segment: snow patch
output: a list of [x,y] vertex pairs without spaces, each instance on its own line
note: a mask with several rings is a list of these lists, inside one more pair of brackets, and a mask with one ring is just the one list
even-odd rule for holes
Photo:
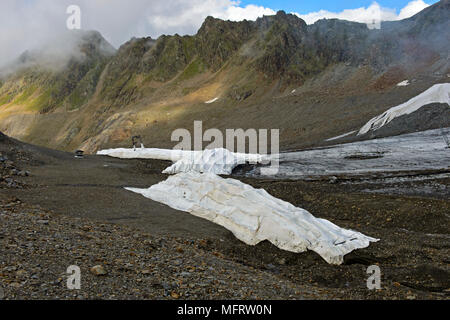
[[205,102],[205,104],[211,104],[219,100],[219,97],[217,97],[213,99]]
[[235,179],[224,179],[214,174],[203,174],[196,172],[185,172],[170,177],[164,181],[147,189],[127,188],[127,190],[141,194],[148,198],[165,204],[177,210],[185,211],[218,224],[228,229],[239,239],[249,245],[254,245],[266,239],[281,249],[297,253],[312,249],[330,264],[342,264],[343,256],[356,249],[368,247],[371,242],[379,241],[355,231],[343,229],[326,220],[316,218],[307,211],[272,196],[262,189],[256,189]]
[[424,106],[433,103],[446,103],[450,105],[450,83],[445,83],[443,84],[438,84],[434,85],[430,88],[419,95],[398,106],[391,108],[382,114],[372,119],[361,128],[358,134],[359,135],[365,134],[371,130],[377,130],[393,120],[394,118],[414,112]]
[[402,86],[408,86],[410,84],[409,80],[405,80],[401,82],[396,85],[397,86],[401,87]]
[[356,130],[349,132],[332,138],[330,138],[324,141],[330,141],[337,140],[344,137],[348,136],[356,132]]

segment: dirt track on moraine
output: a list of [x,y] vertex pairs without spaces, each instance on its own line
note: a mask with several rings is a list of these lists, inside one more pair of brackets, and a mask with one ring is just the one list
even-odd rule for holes
[[[367,187],[320,181],[313,182],[291,181],[270,181],[250,179],[241,179],[254,186],[264,188],[273,195],[308,210],[317,217],[325,218],[342,227],[351,228],[382,240],[369,247],[347,255],[344,264],[340,266],[327,265],[317,254],[310,252],[297,254],[281,251],[266,241],[254,247],[248,246],[239,241],[227,230],[210,222],[170,208],[123,189],[125,186],[148,187],[167,178],[160,173],[167,166],[168,162],[148,160],[124,160],[93,156],[88,156],[83,159],[75,159],[73,155],[39,148],[26,146],[21,157],[17,159],[19,167],[30,171],[30,176],[17,178],[29,186],[25,189],[0,189],[0,202],[16,197],[26,204],[35,205],[63,216],[85,218],[95,223],[116,223],[156,237],[175,237],[189,241],[203,241],[202,249],[219,256],[225,261],[230,261],[257,271],[268,273],[281,281],[302,285],[307,285],[330,293],[330,297],[342,298],[421,299],[448,299],[450,292],[450,200],[433,197],[372,194],[361,191]],[[382,275],[382,290],[371,291],[366,288],[367,267],[374,264],[380,265]],[[450,186],[450,180],[446,178],[438,182],[446,187]],[[22,147],[10,146],[15,152]],[[144,298],[136,294],[135,298]]]

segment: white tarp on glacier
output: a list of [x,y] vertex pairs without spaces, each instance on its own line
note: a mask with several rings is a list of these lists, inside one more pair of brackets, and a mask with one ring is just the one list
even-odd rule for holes
[[207,149],[203,151],[168,150],[151,148],[142,148],[140,149],[112,149],[99,151],[97,155],[107,155],[113,157],[128,159],[136,158],[145,159],[169,160],[175,162],[173,165],[163,171],[163,173],[172,174],[191,171],[229,175],[237,165],[248,163],[257,164],[269,157],[256,154],[233,153],[226,149],[221,148],[211,149]]
[[188,212],[196,216],[207,219],[228,229],[240,240],[250,245],[255,245],[262,241],[267,240],[282,249],[294,252],[303,252],[307,250],[313,250],[325,259],[329,264],[342,264],[343,256],[356,249],[368,247],[370,242],[379,241],[355,231],[343,229],[326,220],[316,218],[307,211],[272,196],[262,189],[256,189],[235,179],[225,179],[213,174],[203,174],[191,171],[177,174],[158,184],[146,189],[127,188],[127,190],[139,193],[148,198],[165,204],[175,209]]
[[380,115],[372,119],[361,128],[358,135],[364,134],[372,130],[377,130],[391,121],[395,118],[404,115],[409,114],[416,111],[427,104],[436,103],[446,103],[450,105],[450,83],[435,84],[430,88],[419,95],[398,106],[392,108]]
[[212,173],[226,175],[231,174],[234,168],[239,165],[247,163],[247,162],[255,164],[261,162],[263,158],[261,155],[253,154],[233,153],[226,149],[219,148],[217,149],[205,149],[207,150],[188,153],[184,154],[182,158],[174,163],[173,165],[163,171],[163,173],[173,174],[192,171],[204,173]]
[[135,149],[121,148],[114,149],[108,149],[102,150],[97,152],[97,155],[105,155],[117,158],[128,159],[153,159],[162,160],[177,161],[188,155],[192,153],[192,151],[176,150],[165,149],[151,148],[139,148]]

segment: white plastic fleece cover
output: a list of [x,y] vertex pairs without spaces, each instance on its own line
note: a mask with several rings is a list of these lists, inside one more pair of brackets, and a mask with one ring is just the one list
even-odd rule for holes
[[219,148],[217,149],[208,149],[198,152],[185,153],[180,160],[176,161],[173,165],[163,171],[163,173],[174,174],[176,173],[194,171],[204,173],[212,173],[226,175],[230,175],[235,167],[241,164],[245,164],[247,162],[255,164],[261,162],[263,158],[261,155],[253,154],[233,153],[226,149]]
[[113,157],[129,159],[134,158],[149,159],[170,160],[176,163],[163,171],[163,173],[172,174],[191,171],[204,172],[227,175],[231,174],[233,169],[238,165],[247,163],[248,162],[253,164],[260,163],[263,159],[269,157],[256,154],[233,153],[226,149],[221,148],[213,149],[207,149],[203,151],[193,151],[171,150],[148,148],[143,148],[139,149],[112,149],[99,151],[97,155],[107,155]]
[[127,188],[127,190],[139,193],[148,198],[165,204],[175,209],[188,212],[196,216],[207,219],[228,229],[240,240],[250,245],[254,245],[266,239],[281,249],[296,252],[303,252],[307,250],[313,250],[331,264],[342,264],[344,255],[354,250],[367,247],[371,243],[379,240],[364,235],[358,232],[341,228],[326,220],[316,218],[307,211],[272,196],[262,189],[256,189],[235,179],[225,179],[211,173],[203,174],[196,172],[186,172],[177,174],[158,184],[147,189]]
[[377,130],[397,117],[414,112],[424,106],[433,103],[446,103],[450,105],[450,83],[435,84],[430,88],[419,95],[402,104],[392,108],[380,115],[372,119],[361,128],[358,135],[364,134],[372,130]]
[[97,152],[97,155],[105,155],[117,158],[128,159],[151,159],[164,160],[177,161],[187,155],[192,153],[194,151],[175,150],[169,149],[147,148],[138,148],[134,149],[122,148],[118,148],[114,149],[108,149],[102,150]]

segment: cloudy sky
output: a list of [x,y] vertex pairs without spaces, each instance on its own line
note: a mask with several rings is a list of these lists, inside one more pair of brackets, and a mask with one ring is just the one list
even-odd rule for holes
[[78,5],[81,10],[81,29],[100,31],[106,39],[116,47],[133,37],[151,36],[155,38],[162,34],[194,34],[198,29],[206,17],[210,15],[219,18],[233,20],[253,20],[260,16],[273,14],[280,10],[296,14],[310,24],[322,18],[337,18],[362,22],[372,21],[375,12],[383,20],[396,20],[409,17],[438,1],[432,0],[379,0],[375,2],[371,0],[307,0],[244,0],[240,1],[230,0],[0,0],[0,65],[15,58],[25,50],[51,42],[56,37],[67,30],[66,23],[69,16],[66,12],[69,5]]

